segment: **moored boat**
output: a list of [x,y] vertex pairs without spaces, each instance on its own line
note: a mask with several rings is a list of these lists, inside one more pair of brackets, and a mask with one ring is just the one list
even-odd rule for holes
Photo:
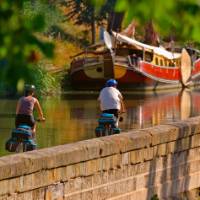
[[101,89],[107,79],[112,78],[116,79],[119,83],[119,88],[125,90],[137,91],[152,90],[159,90],[190,86],[197,82],[200,77],[200,55],[196,50],[196,54],[195,60],[191,60],[194,53],[183,48],[180,52],[174,52],[166,50],[164,47],[158,47],[145,44],[121,34],[113,32],[111,38],[106,31],[104,37],[105,44],[101,44],[94,49],[89,49],[75,56],[71,64],[70,73],[70,77],[72,85],[75,89]]

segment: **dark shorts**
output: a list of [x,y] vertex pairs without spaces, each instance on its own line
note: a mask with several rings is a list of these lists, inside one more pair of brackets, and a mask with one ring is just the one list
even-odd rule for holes
[[117,119],[119,115],[119,110],[117,109],[110,109],[108,110],[104,110],[103,113],[105,113],[114,114],[114,115]]
[[34,117],[31,115],[18,114],[17,116],[16,114],[15,125],[17,127],[21,124],[25,124],[31,127],[32,129],[34,127],[35,123]]

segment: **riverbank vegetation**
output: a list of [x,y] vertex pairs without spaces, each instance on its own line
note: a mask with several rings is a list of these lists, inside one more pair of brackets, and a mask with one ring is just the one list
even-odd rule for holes
[[[185,0],[180,2],[171,0],[165,1],[153,1],[149,4],[146,0],[135,1],[117,0],[58,0],[54,1],[28,0],[21,1],[3,1],[0,5],[0,12],[1,16],[0,23],[1,27],[0,32],[0,88],[2,94],[6,94],[13,95],[21,91],[25,83],[31,83],[36,85],[40,94],[53,94],[67,88],[62,86],[63,81],[63,77],[65,77],[71,61],[71,57],[84,49],[89,45],[96,42],[99,37],[99,31],[102,26],[109,31],[112,30],[118,31],[127,26],[134,18],[136,31],[139,39],[144,37],[145,24],[152,22],[156,32],[159,34],[161,40],[167,39],[175,41],[182,45],[187,42],[193,45],[200,42],[199,34],[200,30],[200,7],[197,0]],[[58,75],[59,70],[64,72]]]

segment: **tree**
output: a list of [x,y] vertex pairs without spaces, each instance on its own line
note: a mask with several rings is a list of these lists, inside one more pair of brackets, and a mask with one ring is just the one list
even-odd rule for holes
[[[164,37],[169,35],[172,33],[176,33],[176,38],[182,41],[195,41],[200,43],[200,38],[199,34],[200,30],[200,7],[199,0],[169,0],[165,1],[161,0],[116,0],[116,4],[115,9],[116,12],[125,12],[124,24],[126,25],[134,19],[142,26],[148,22],[152,20],[155,26],[155,29]],[[91,0],[92,3],[98,7],[104,6],[105,1]]]
[[116,0],[106,0],[100,9],[98,9],[98,1],[95,5],[93,4],[92,4],[90,0],[63,0],[62,3],[62,5],[66,6],[69,10],[67,14],[66,15],[67,19],[73,19],[75,24],[79,24],[77,25],[83,24],[87,25],[91,27],[92,39],[92,43],[95,43],[96,34],[95,29],[96,31],[96,25],[100,25],[103,21],[108,20],[109,16],[109,14],[114,8],[114,7]]
[[28,1],[24,0],[18,1],[6,0],[8,1],[2,1],[0,5],[0,16],[1,14],[0,23],[1,28],[0,31],[0,89],[6,88],[10,91],[16,92],[18,86],[23,85],[24,82],[34,82],[37,77],[34,76],[35,70],[35,64],[37,61],[37,56],[36,51],[41,51],[45,56],[50,57],[53,55],[53,44],[48,42],[43,41],[38,37],[36,33],[43,32],[45,29],[45,11],[36,13],[30,16],[26,13],[27,9],[27,3],[29,3],[33,12],[35,3],[40,1]]

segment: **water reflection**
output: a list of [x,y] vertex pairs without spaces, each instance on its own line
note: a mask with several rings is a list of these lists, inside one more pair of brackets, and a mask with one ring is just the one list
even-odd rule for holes
[[[95,137],[95,132],[94,132],[100,112],[99,111],[99,106],[96,97],[92,99],[82,99],[81,97],[74,99],[65,99],[58,97],[60,98],[50,98],[46,99],[41,102],[46,116],[46,122],[44,123],[37,124],[37,141],[39,148],[41,148],[83,140]],[[123,132],[132,129],[143,128],[158,124],[171,122],[176,120],[183,119],[200,114],[200,92],[185,90],[184,91],[171,93],[163,95],[136,96],[126,97],[125,103],[127,108],[127,113],[123,115],[124,119],[119,125]],[[16,100],[10,100],[0,99],[0,156],[7,154],[9,153],[4,150],[5,141],[9,138],[11,130],[14,125],[14,115],[16,103]]]
[[198,99],[200,98],[200,94],[197,92],[192,92],[188,90],[184,90],[182,91],[163,95],[159,95],[149,96],[143,99],[139,99],[135,101],[132,99],[126,100],[127,109],[126,122],[124,125],[123,123],[124,129],[134,129],[143,128],[173,121],[180,119],[184,120],[191,116],[199,115],[198,114],[200,110],[200,106],[198,103]]

